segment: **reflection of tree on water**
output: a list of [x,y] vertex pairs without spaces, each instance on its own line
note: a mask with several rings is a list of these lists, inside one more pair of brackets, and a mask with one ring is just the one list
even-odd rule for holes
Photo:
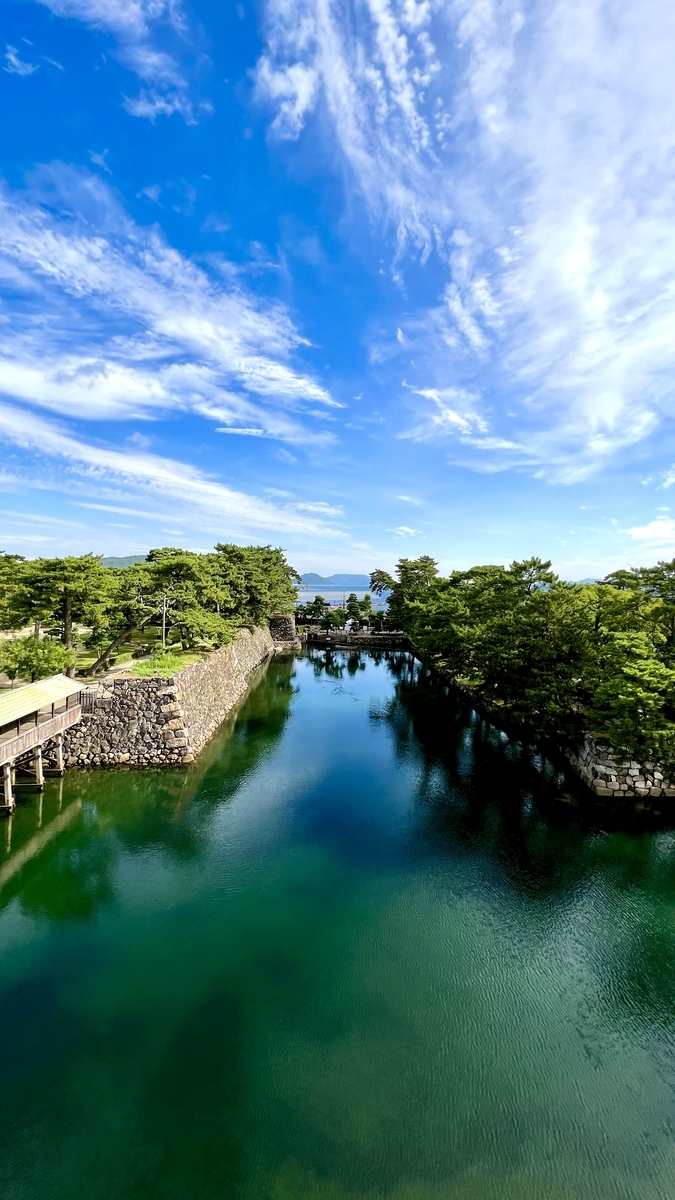
[[[179,769],[68,772],[63,780],[48,781],[44,800],[45,828],[59,816],[55,801],[58,787],[62,790],[62,812],[77,810],[78,814],[50,840],[8,880],[0,892],[1,908],[18,894],[24,910],[58,919],[86,919],[114,898],[113,872],[121,850],[141,854],[152,848],[186,861],[199,855],[208,841],[216,806],[232,797],[248,774],[271,752],[281,736],[295,691],[292,657],[264,664],[251,678],[248,693],[191,767]],[[18,854],[34,835],[36,801],[17,810],[19,828],[11,852]]]
[[340,651],[334,652],[328,649],[317,652],[310,650],[307,656],[312,665],[315,678],[324,676],[329,679],[342,680],[346,671],[348,676],[353,677],[359,672],[366,670],[366,657],[358,650]]
[[557,768],[542,758],[533,748],[516,744],[473,711],[468,703],[410,655],[391,654],[386,661],[396,681],[394,696],[385,705],[371,710],[371,719],[386,722],[393,735],[396,756],[414,762],[418,771],[419,839],[434,852],[485,856],[485,872],[495,871],[495,886],[506,886],[522,902],[524,921],[530,922],[532,904],[541,912],[564,913],[588,887],[598,887],[603,900],[614,894],[622,908],[620,943],[595,948],[592,964],[597,972],[601,1001],[613,1012],[641,1014],[641,1020],[675,1022],[675,920],[675,832],[655,832],[637,828],[634,815],[625,819],[634,827],[602,832],[598,826],[598,812],[591,795],[578,785],[575,805],[560,803],[561,777]]

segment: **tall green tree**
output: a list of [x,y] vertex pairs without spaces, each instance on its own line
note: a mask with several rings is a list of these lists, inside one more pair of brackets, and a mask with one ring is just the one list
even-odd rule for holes
[[362,609],[355,593],[350,593],[347,599],[346,608],[346,618],[351,620],[357,624],[360,624],[362,617]]
[[300,575],[286,561],[283,551],[270,546],[258,547],[242,547],[227,543],[217,543],[215,556],[206,556],[214,559],[214,569],[229,599],[223,601],[225,614],[256,625],[263,622],[273,613],[292,614],[297,598],[297,585],[300,581]]
[[25,559],[19,555],[10,554],[0,551],[0,628],[5,630],[13,628],[13,605],[15,594],[20,585],[23,566]]
[[408,605],[420,599],[438,576],[437,562],[426,554],[416,559],[400,558],[395,569],[395,578],[383,570],[375,570],[370,577],[370,590],[377,595],[387,594],[388,615],[390,624],[397,628],[404,628]]
[[17,584],[9,598],[5,628],[16,629],[32,624],[37,632],[41,626],[55,626],[66,650],[73,649],[73,631],[75,623],[82,622],[90,624],[96,620],[96,608],[105,599],[108,582],[100,557],[90,554],[54,559],[40,558],[23,562],[18,573]]
[[669,652],[668,573],[634,572],[601,584],[576,585],[563,582],[551,569],[551,564],[535,558],[505,566],[481,565],[410,589],[391,596],[402,625],[431,660],[469,688],[498,720],[528,727],[534,735],[567,747],[577,746],[586,730],[610,744],[619,756],[675,762],[675,670]]
[[158,620],[161,602],[156,581],[148,563],[141,563],[122,568],[110,568],[103,600],[96,608],[91,625],[91,630],[87,643],[88,647],[100,652],[87,673],[92,676],[119,647],[121,643],[135,632],[142,632],[146,626]]

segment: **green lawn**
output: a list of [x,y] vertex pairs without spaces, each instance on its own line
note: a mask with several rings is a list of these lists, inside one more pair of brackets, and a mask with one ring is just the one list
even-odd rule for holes
[[172,676],[190,663],[197,661],[204,656],[198,652],[168,652],[154,654],[150,659],[139,660],[135,661],[130,673],[134,676],[150,677],[159,675],[166,677]]

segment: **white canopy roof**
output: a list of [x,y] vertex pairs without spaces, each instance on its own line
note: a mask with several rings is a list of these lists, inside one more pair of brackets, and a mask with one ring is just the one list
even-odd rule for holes
[[86,689],[86,685],[81,681],[70,679],[61,673],[31,684],[22,686],[16,689],[0,692],[0,727],[13,722]]

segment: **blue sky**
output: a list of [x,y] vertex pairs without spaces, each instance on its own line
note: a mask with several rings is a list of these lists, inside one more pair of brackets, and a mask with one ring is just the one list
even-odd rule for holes
[[573,579],[675,555],[675,437],[672,417],[675,358],[675,9],[661,0],[532,0],[357,0],[275,0],[217,5],[174,0],[27,0],[1,4],[0,241],[0,548],[27,554],[138,553],[166,543],[207,550],[218,540],[281,544],[300,570],[335,571],[390,567],[401,554],[432,553],[445,569],[540,554]]

